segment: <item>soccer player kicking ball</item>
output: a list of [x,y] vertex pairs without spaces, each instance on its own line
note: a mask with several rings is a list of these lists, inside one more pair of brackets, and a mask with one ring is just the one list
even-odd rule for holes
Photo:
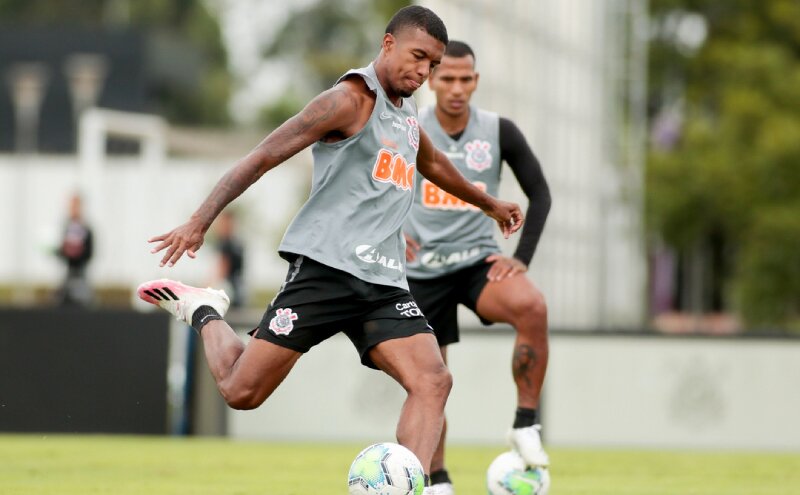
[[192,326],[202,337],[208,364],[220,392],[231,408],[252,409],[263,403],[280,384],[303,353],[341,330],[352,340],[365,366],[383,370],[408,391],[396,430],[397,440],[416,454],[427,474],[443,426],[444,407],[452,382],[428,323],[408,291],[402,226],[411,207],[417,171],[448,192],[479,207],[508,235],[519,229],[524,219],[518,205],[498,200],[469,183],[418,126],[416,105],[411,97],[439,63],[448,40],[445,25],[431,10],[416,5],[399,10],[388,24],[378,56],[368,67],[348,71],[333,87],[317,96],[300,112],[274,131],[224,175],[205,201],[186,223],[149,241],[158,243],[152,252],[165,251],[160,265],[172,266],[185,254],[192,258],[203,243],[204,234],[224,207],[270,170],[309,145],[313,145],[314,170],[311,194],[286,231],[278,252],[291,263],[285,281],[246,346],[223,319],[229,302],[224,292],[190,287],[174,281],[158,280],[140,285],[139,297],[166,310]]
[[[525,275],[544,226],[551,202],[548,187],[539,164],[518,128],[509,120],[470,105],[470,98],[477,87],[479,76],[475,69],[475,55],[464,42],[450,41],[440,65],[430,78],[429,85],[436,95],[436,106],[420,111],[420,124],[438,149],[442,149],[464,176],[478,187],[493,195],[497,195],[502,160],[507,162],[530,201],[520,241],[513,257],[503,256],[493,238],[492,226],[475,207],[454,197],[426,178],[418,177],[418,192],[405,227],[407,242],[408,276],[411,293],[433,327],[445,362],[447,357],[447,346],[460,341],[456,307],[462,303],[476,313],[484,323],[503,322],[511,324],[516,331],[512,365],[513,377],[517,387],[517,413],[508,437],[512,446],[531,466],[547,466],[549,461],[541,443],[537,408],[548,359],[547,321],[546,306],[542,295]],[[431,465],[432,481],[441,494],[452,494],[453,489],[444,461],[445,427]]]

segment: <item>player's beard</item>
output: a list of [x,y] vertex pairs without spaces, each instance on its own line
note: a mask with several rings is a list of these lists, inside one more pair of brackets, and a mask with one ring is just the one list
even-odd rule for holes
[[412,96],[413,96],[414,90],[403,88],[395,88],[395,94],[403,98],[408,98]]
[[[403,98],[408,98],[412,97],[415,91],[414,89],[402,86],[399,84],[393,88],[395,93],[399,96]],[[407,78],[401,78],[401,82],[405,82]]]

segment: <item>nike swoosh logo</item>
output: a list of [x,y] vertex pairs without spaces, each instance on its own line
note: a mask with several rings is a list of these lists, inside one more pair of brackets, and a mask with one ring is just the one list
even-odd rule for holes
[[379,118],[383,120],[387,119],[391,119],[393,117],[392,115],[385,112],[381,112],[379,116]]
[[202,318],[201,319],[200,323],[204,322],[206,319],[212,316],[214,316],[210,314],[208,315],[207,315]]

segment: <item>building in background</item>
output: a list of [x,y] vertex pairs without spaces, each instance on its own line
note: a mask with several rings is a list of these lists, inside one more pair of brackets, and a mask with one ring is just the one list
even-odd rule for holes
[[[202,78],[204,63],[200,51],[178,37],[159,31],[147,31],[130,27],[109,28],[68,25],[47,26],[27,25],[5,26],[0,29],[0,76],[4,83],[0,92],[0,152],[41,153],[73,153],[77,147],[78,121],[83,111],[95,106],[132,112],[163,111],[161,95],[171,92],[195,92]],[[132,147],[119,141],[110,144],[111,152],[132,151]]]

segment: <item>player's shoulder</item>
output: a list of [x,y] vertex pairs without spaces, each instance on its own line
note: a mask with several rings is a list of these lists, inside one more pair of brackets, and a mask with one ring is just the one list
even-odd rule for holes
[[497,119],[499,131],[501,135],[506,135],[510,134],[517,135],[522,135],[522,131],[511,118],[503,116],[498,116],[498,119]]
[[332,87],[325,91],[319,96],[331,100],[332,109],[335,113],[352,114],[352,110],[364,107],[366,105],[370,106],[374,104],[375,98],[375,93],[371,90],[362,78],[356,75],[352,77],[346,77],[339,81]]
[[502,118],[497,112],[480,107],[476,107],[472,106],[473,110],[475,110],[478,116],[484,118],[497,119]]
[[418,116],[419,120],[423,125],[430,124],[435,117],[435,105],[426,105],[418,108]]
[[485,126],[497,126],[500,119],[501,119],[500,115],[496,112],[482,108],[474,106],[472,106],[470,110],[474,113],[473,117],[480,125]]
[[375,92],[371,90],[366,80],[357,73],[345,75],[333,88],[352,98],[374,98]]

